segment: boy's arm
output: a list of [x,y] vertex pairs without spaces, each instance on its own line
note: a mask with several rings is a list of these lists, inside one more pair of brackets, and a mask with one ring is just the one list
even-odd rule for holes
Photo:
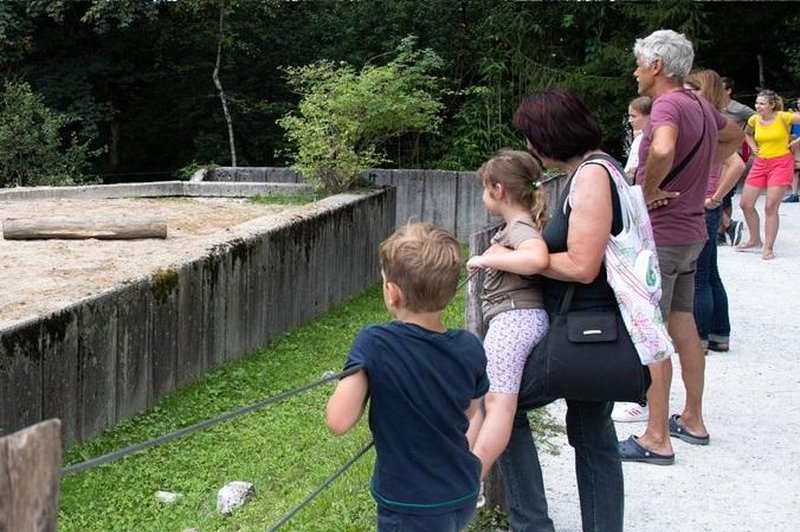
[[480,411],[481,398],[472,399],[465,413],[467,418],[471,420],[478,411]]
[[368,380],[365,372],[361,370],[340,380],[334,392],[328,400],[326,412],[326,423],[330,431],[337,435],[342,435],[351,429],[359,420],[363,414],[365,408],[368,392]]

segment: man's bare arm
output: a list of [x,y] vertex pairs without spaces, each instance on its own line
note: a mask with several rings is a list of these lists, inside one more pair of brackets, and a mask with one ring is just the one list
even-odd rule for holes
[[647,204],[651,205],[677,196],[678,192],[664,192],[659,188],[672,167],[674,159],[677,140],[677,131],[674,127],[665,125],[659,127],[653,131],[653,138],[647,154],[645,169],[645,180],[643,192]]

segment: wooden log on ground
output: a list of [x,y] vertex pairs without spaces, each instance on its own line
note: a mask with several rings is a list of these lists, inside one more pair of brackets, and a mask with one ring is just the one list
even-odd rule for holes
[[3,237],[8,240],[51,239],[128,239],[159,238],[163,239],[167,237],[167,225],[165,220],[156,218],[137,218],[133,219],[119,218],[115,219],[99,218],[53,217],[36,217],[34,218],[8,218],[3,221]]
[[13,531],[48,532],[57,530],[58,498],[62,457],[60,423],[58,419],[51,419],[23,429],[6,437],[0,437],[0,531]]

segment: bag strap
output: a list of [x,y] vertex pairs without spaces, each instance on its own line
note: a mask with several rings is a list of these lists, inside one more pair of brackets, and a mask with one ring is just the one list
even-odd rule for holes
[[559,307],[559,315],[564,315],[569,311],[575,290],[575,286],[574,282],[570,282],[566,290],[562,295],[561,300]]
[[660,184],[658,188],[662,189],[678,175],[685,168],[689,161],[693,158],[700,146],[705,136],[706,130],[706,121],[702,105],[696,95],[692,92],[688,91],[691,96],[697,101],[702,119],[702,131],[697,141],[694,146],[678,165],[674,166]]
[[633,224],[633,218],[632,213],[634,209],[631,198],[629,193],[629,189],[636,185],[630,185],[625,178],[622,171],[619,167],[617,161],[607,154],[601,153],[592,155],[585,160],[580,166],[588,164],[599,164],[605,168],[613,182],[616,188],[620,207],[620,214],[622,225],[622,232],[628,232]]

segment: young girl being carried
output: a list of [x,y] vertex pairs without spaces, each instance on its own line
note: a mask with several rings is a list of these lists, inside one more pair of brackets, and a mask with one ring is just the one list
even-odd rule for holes
[[483,202],[492,215],[502,217],[504,224],[491,241],[491,245],[483,254],[471,257],[466,265],[470,274],[479,269],[485,269],[482,297],[483,317],[488,326],[484,341],[490,387],[485,399],[485,419],[480,412],[472,419],[469,433],[473,451],[482,461],[481,481],[485,479],[492,465],[506,447],[510,437],[523,369],[533,347],[544,337],[549,324],[538,279],[535,275],[549,266],[548,249],[540,234],[546,222],[546,209],[539,164],[528,152],[503,150],[481,166],[477,173],[484,187]]

